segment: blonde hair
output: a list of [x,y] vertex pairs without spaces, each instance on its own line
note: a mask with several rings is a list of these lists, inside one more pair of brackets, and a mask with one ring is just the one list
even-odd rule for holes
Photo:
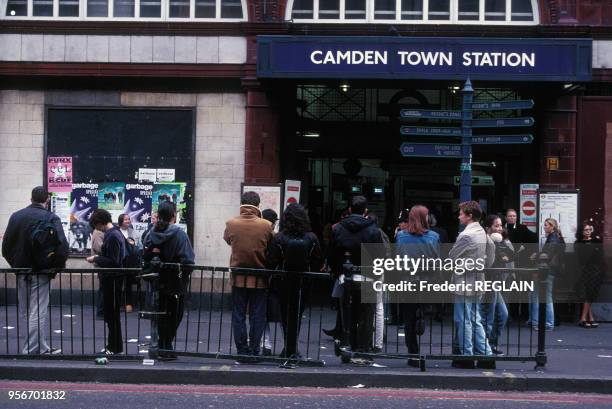
[[546,220],[545,218],[545,223],[548,223],[553,226],[553,231],[555,232],[560,236],[558,237],[563,237],[560,229],[559,224],[557,220],[553,218],[547,218]]

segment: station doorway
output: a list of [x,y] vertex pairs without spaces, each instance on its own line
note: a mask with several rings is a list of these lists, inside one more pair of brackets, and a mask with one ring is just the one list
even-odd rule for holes
[[[351,196],[361,194],[368,198],[369,209],[378,215],[379,224],[392,238],[400,211],[415,204],[424,204],[436,216],[439,226],[448,230],[450,239],[454,241],[458,228],[456,210],[459,197],[458,179],[460,161],[456,159],[412,158],[402,157],[399,149],[401,142],[446,143],[460,143],[460,140],[444,137],[426,137],[402,136],[399,131],[401,125],[448,126],[460,126],[460,123],[443,120],[414,120],[410,122],[399,119],[400,109],[461,109],[461,84],[436,84],[429,86],[394,87],[388,86],[374,88],[357,84],[330,84],[293,84],[293,103],[283,104],[283,116],[281,153],[283,178],[302,180],[304,196],[302,201],[308,208],[314,231],[321,236],[325,226],[337,222],[341,211],[347,207]],[[486,213],[497,213],[518,205],[520,183],[537,183],[539,176],[539,139],[535,128],[519,130],[534,135],[534,143],[527,145],[482,145],[473,147],[473,175],[472,198],[480,203]],[[489,88],[475,88],[474,102],[536,98],[538,94],[523,88]],[[504,118],[516,116],[534,116],[538,122],[537,112],[500,111],[496,112],[483,112],[474,118]],[[495,134],[509,133],[515,130],[505,131],[495,130]]]

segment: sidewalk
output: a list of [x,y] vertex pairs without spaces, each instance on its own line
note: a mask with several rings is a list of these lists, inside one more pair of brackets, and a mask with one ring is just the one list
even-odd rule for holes
[[427,373],[408,367],[400,360],[376,360],[377,367],[359,367],[341,364],[338,358],[334,356],[331,339],[326,339],[321,356],[326,362],[326,368],[309,368],[283,369],[274,364],[237,364],[233,361],[182,357],[176,362],[157,362],[152,366],[144,365],[140,362],[112,361],[106,366],[96,366],[93,361],[84,362],[61,360],[14,360],[0,359],[0,379],[7,379],[100,382],[125,382],[187,384],[277,386],[353,387],[360,385],[367,387],[465,389],[573,392],[596,393],[612,393],[612,324],[603,324],[597,329],[583,329],[566,323],[547,334],[547,345],[548,363],[544,371],[535,371],[533,362],[499,362],[496,370],[458,370],[450,367],[450,361],[427,361]]

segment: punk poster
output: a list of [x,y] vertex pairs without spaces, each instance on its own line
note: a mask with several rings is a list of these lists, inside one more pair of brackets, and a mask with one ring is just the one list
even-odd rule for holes
[[72,180],[73,174],[72,157],[55,157],[49,156],[47,159],[47,183],[49,192],[57,192],[70,193],[72,189]]
[[70,198],[71,194],[64,192],[52,192],[51,195],[50,206],[50,210],[58,216],[62,224],[63,229],[66,237],[70,244]]
[[144,232],[146,231],[151,220],[152,208],[152,202],[153,184],[136,183],[134,184],[126,184],[125,195],[125,202],[123,212],[129,216],[137,237],[141,237]]
[[98,208],[107,210],[111,215],[114,222],[117,222],[119,215],[123,213],[125,202],[125,183],[117,182],[111,182],[109,183],[100,183],[98,193]]
[[98,207],[98,189],[99,185],[96,183],[74,183],[72,189],[70,211],[70,225],[67,237],[69,244],[71,253],[89,253],[91,248],[91,229],[89,225],[89,220],[90,216]]

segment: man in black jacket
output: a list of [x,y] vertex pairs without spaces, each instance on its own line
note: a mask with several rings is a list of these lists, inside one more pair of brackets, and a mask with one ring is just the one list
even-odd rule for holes
[[[120,312],[122,286],[124,278],[122,275],[115,273],[100,273],[101,281],[103,292],[103,303],[104,319],[108,327],[108,341],[106,347],[100,352],[110,355],[121,353],[123,352],[123,344],[121,331]],[[104,238],[100,255],[88,256],[87,261],[102,268],[122,268],[126,254],[125,239],[119,228],[112,224],[112,218],[109,212],[103,209],[97,209],[90,215],[90,226],[94,229],[104,232]]]
[[184,231],[174,224],[176,220],[176,210],[174,204],[170,202],[164,202],[159,205],[157,222],[146,237],[144,244],[144,257],[145,263],[150,263],[154,258],[158,258],[160,262],[181,265],[164,267],[159,270],[159,311],[166,313],[158,318],[158,341],[157,345],[160,350],[158,357],[161,360],[176,360],[176,354],[167,351],[174,350],[173,343],[184,313],[185,304],[184,300],[189,288],[190,275],[192,270],[189,265],[195,264],[195,254],[188,237]]
[[44,187],[39,186],[32,189],[31,205],[12,214],[9,220],[2,244],[2,254],[12,268],[31,268],[33,274],[18,274],[18,292],[20,315],[27,319],[28,334],[22,350],[23,354],[36,354],[59,353],[60,349],[51,349],[47,343],[48,308],[50,281],[54,276],[55,272],[41,270],[32,265],[33,255],[33,230],[37,224],[48,221],[54,225],[60,244],[56,252],[54,262],[54,268],[64,268],[68,253],[68,244],[59,218],[47,210],[49,202],[49,195]]
[[[333,271],[343,271],[343,266],[347,260],[354,266],[361,266],[361,243],[383,243],[379,229],[373,220],[367,218],[367,199],[362,196],[357,196],[352,199],[349,209],[350,215],[334,226],[330,246],[329,260]],[[345,274],[344,293],[342,300],[342,336],[341,343],[343,347],[351,347],[353,351],[367,352],[371,349],[374,311],[375,304],[361,302],[361,285],[372,285],[358,272]]]

